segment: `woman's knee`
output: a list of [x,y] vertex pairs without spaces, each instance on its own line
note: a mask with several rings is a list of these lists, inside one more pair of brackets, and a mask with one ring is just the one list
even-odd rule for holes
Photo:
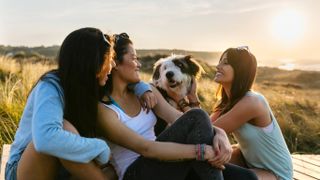
[[187,111],[185,115],[187,122],[188,120],[191,122],[192,126],[191,131],[194,133],[190,133],[188,136],[188,142],[191,143],[201,143],[212,144],[212,139],[214,135],[214,131],[212,128],[208,114],[204,111],[200,109],[194,109]]
[[75,127],[75,126],[72,125],[68,120],[64,119],[63,122],[63,129],[67,131],[71,132],[75,134],[79,134],[79,133]]
[[59,162],[58,159],[52,156],[42,153],[37,152],[32,142],[30,142],[22,154],[21,158],[19,161],[17,169],[17,177],[24,177],[24,179],[32,179],[36,177],[42,177],[45,179],[50,179],[50,177],[54,177],[59,166]]
[[191,120],[196,121],[197,126],[204,131],[210,131],[214,134],[215,134],[213,129],[212,131],[212,127],[209,116],[204,110],[200,109],[193,109],[187,112],[188,113],[187,116],[192,117],[189,119],[193,119]]
[[194,117],[191,119],[197,119],[195,120],[206,122],[210,122],[210,118],[208,114],[208,113],[201,109],[197,108],[198,109],[192,109],[186,112],[185,115],[185,116]]
[[23,152],[21,156],[20,162],[26,158],[26,159],[31,161],[32,162],[42,161],[46,162],[47,161],[48,163],[51,162],[57,163],[58,161],[59,160],[55,157],[48,154],[42,153],[37,151],[33,143],[34,142],[30,142],[27,146],[25,150]]

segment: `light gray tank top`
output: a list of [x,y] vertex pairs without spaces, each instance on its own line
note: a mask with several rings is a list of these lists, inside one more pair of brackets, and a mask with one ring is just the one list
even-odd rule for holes
[[253,125],[249,123],[246,123],[236,130],[233,134],[240,146],[241,151],[247,163],[250,168],[259,168],[263,169],[270,170],[280,178],[280,179],[291,180],[293,176],[293,172],[292,161],[290,153],[288,149],[280,128],[275,117],[274,116],[268,103],[264,96],[258,93],[249,91],[245,96],[255,96],[264,103],[269,110],[270,116],[272,120],[273,128],[272,132],[266,132],[261,128]]

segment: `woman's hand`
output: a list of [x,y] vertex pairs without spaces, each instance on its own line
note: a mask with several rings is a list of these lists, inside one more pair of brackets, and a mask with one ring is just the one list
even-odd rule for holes
[[149,112],[158,102],[157,103],[157,98],[153,92],[151,91],[146,91],[141,97],[139,100],[141,105],[143,109],[143,110],[147,109],[147,113],[149,113]]
[[205,160],[207,160],[213,167],[223,170],[225,169],[224,165],[214,164],[216,163],[211,163],[211,161],[215,159],[216,156],[212,146],[208,145],[206,145],[205,148],[205,157],[204,155]]
[[191,88],[188,94],[187,95],[188,99],[190,103],[199,102],[197,94],[197,83],[194,77],[193,76],[192,80],[191,84],[192,82]]
[[215,156],[215,154],[213,150],[212,146],[208,145],[205,145],[204,154],[204,159],[207,160],[213,159]]
[[208,160],[209,163],[214,166],[217,167],[223,166],[226,163],[231,159],[232,151],[232,147],[226,134],[222,129],[215,127],[216,135],[214,136],[213,143],[213,149],[215,153],[215,157],[212,159]]
[[177,93],[177,92],[170,89],[170,88],[166,91],[169,97],[175,101],[178,104],[180,100],[185,99],[186,99],[187,102],[193,104],[197,104],[198,107],[199,101],[197,94],[197,84],[194,77],[193,77],[191,81],[192,81],[191,84],[192,82],[191,88],[186,96],[186,97],[181,95],[181,93]]

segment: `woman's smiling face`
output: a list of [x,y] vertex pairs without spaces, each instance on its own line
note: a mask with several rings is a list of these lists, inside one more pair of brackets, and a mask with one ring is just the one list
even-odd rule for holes
[[222,57],[219,63],[216,67],[217,71],[216,70],[216,74],[214,78],[214,81],[218,83],[224,85],[222,84],[227,84],[231,85],[233,81],[234,77],[234,71],[232,67],[228,62],[227,55],[227,53],[225,53]]
[[128,44],[127,48],[127,52],[123,55],[123,59],[121,63],[117,64],[117,71],[119,71],[121,77],[125,79],[130,83],[135,83],[140,81],[140,74],[139,72],[141,67],[141,63],[138,61],[137,56],[136,50],[135,50],[133,45],[132,44]]

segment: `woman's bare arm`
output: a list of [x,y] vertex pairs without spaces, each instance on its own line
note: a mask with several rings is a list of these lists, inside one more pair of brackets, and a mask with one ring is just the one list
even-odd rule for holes
[[214,126],[216,126],[222,128],[226,133],[230,133],[241,127],[243,124],[253,119],[261,116],[265,113],[264,104],[257,98],[253,96],[245,96],[229,111],[225,114],[220,117],[214,122],[213,121]]
[[170,123],[172,123],[180,117],[183,113],[179,111],[173,107],[165,100],[161,94],[156,88],[152,86],[152,90],[155,95],[157,99],[157,104],[153,109],[156,114],[167,122]]
[[[129,149],[138,153],[146,157],[159,159],[162,160],[168,160],[191,159],[195,159],[196,156],[195,147],[194,145],[189,145],[167,142],[160,142],[147,140],[130,129],[123,124],[118,118],[115,112],[110,109],[106,108],[103,104],[99,104],[98,109],[98,119],[99,127],[104,137],[114,143]],[[206,146],[205,157],[206,159],[213,158],[214,154],[211,146]]]

